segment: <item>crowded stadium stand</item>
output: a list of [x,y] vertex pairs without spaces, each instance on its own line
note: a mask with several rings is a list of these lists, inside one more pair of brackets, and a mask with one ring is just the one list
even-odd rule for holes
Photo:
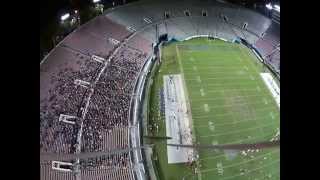
[[[143,1],[122,6],[112,9],[84,24],[69,35],[50,52],[40,64],[40,153],[52,153],[71,154],[87,152],[110,151],[131,147],[130,122],[129,114],[131,107],[132,96],[135,96],[135,88],[137,80],[143,73],[141,69],[153,53],[152,45],[156,44],[160,35],[167,34],[170,39],[182,40],[195,35],[203,35],[216,36],[232,41],[238,37],[242,38],[255,45],[264,58],[278,69],[280,61],[280,53],[279,26],[274,24],[266,17],[247,9],[213,1],[201,1],[188,4],[182,2],[166,3],[159,1]],[[115,155],[107,155],[101,157],[68,161],[73,164],[70,171],[60,171],[52,168],[52,161],[40,161],[41,176],[42,180],[103,179],[117,180],[142,179],[136,173],[141,170],[132,161],[133,154],[127,152]],[[166,11],[170,14],[166,19],[164,15]],[[185,10],[189,11],[189,16],[185,15]],[[242,28],[244,23],[248,23],[246,28]],[[227,16],[227,20],[220,15]]]

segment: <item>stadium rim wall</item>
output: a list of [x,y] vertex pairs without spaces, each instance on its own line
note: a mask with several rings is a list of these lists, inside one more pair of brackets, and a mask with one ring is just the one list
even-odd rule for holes
[[149,156],[152,152],[148,146],[149,145],[144,145],[143,136],[144,128],[148,126],[144,123],[148,113],[148,108],[146,108],[148,100],[148,92],[149,92],[147,87],[149,83],[150,75],[156,61],[155,56],[150,56],[143,66],[137,79],[136,84],[134,90],[134,94],[132,97],[130,113],[130,121],[132,125],[130,129],[130,146],[137,147],[146,146],[143,148],[134,150],[132,153],[132,159],[136,167],[136,172],[136,177],[141,180],[148,179],[157,180],[151,161],[151,156]]

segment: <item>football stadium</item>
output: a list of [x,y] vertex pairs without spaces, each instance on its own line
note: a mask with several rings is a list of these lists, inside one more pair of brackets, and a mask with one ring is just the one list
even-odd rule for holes
[[271,1],[263,6],[268,15],[264,14],[242,5],[220,0],[183,0],[179,1],[161,0],[143,0],[128,3],[104,10],[101,14],[76,28],[54,47],[40,62],[40,179],[45,180],[228,180],[249,180],[280,179],[280,3]]

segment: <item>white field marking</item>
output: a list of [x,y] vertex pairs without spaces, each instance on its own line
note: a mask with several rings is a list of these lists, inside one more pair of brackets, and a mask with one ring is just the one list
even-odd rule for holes
[[[269,138],[273,135],[272,134],[268,134],[268,135],[263,134],[263,135],[252,137],[251,136],[250,141],[251,143],[254,139],[254,141],[259,141],[267,139],[265,138]],[[234,141],[226,142],[222,144],[238,144],[243,143],[248,141],[248,138],[244,138],[246,139],[242,139]],[[206,157],[210,157],[212,156],[208,156]]]
[[238,72],[237,70],[236,75],[242,75],[246,74],[246,72],[241,70],[239,71]]
[[[198,66],[198,68],[202,70],[203,69],[207,70],[214,69],[221,69],[219,68],[228,69],[240,69],[241,65],[240,67],[238,66],[215,66],[207,65],[205,66],[201,67],[203,66]],[[192,70],[191,68],[184,68],[185,71]]]
[[201,88],[200,91],[201,96],[205,96],[204,90]]
[[[277,160],[273,161],[270,163],[262,165],[264,166],[260,166],[257,168],[251,169],[247,171],[244,175],[246,175],[253,172],[257,171],[266,167],[268,167],[276,163],[280,162],[280,160]],[[231,179],[235,177],[242,176],[242,174],[238,174],[236,175],[225,177],[219,180],[222,180]]]
[[[218,145],[219,144],[217,140],[213,140],[211,144],[214,145]],[[217,154],[219,151],[219,149],[214,149],[214,150]],[[198,160],[201,161],[201,159]]]
[[265,124],[261,126],[247,128],[241,129],[237,131],[234,131],[225,133],[221,133],[212,135],[213,134],[208,135],[200,136],[198,137],[203,138],[213,137],[225,135],[232,134],[236,134],[244,131],[255,130],[263,127],[267,127],[272,126],[278,123],[272,123],[274,122],[266,124]]
[[[246,76],[242,77],[237,77],[233,76],[231,77],[227,77],[219,78],[221,77],[217,78],[212,78],[208,77],[210,78],[206,78],[203,80],[208,80],[217,79],[219,80],[222,79],[220,80],[225,79],[236,79],[234,80],[239,79],[248,79]],[[197,80],[198,82],[198,79],[195,79],[191,78],[189,79],[185,79],[188,81],[192,81]]]
[[[196,116],[195,116],[194,120],[195,118],[198,122],[207,121],[209,117],[209,119],[213,118],[214,119],[220,117],[227,117],[225,116],[232,118],[232,115],[238,116],[237,115],[241,113],[239,112],[235,112],[229,113],[230,112],[226,113],[222,113],[217,115],[213,115],[206,117],[207,116],[201,116],[201,118],[200,118]],[[259,111],[267,114],[269,112],[274,110],[276,111],[278,110],[273,107],[269,106],[268,108],[262,108],[258,109]],[[193,114],[197,114],[197,112],[193,112]],[[253,109],[248,109],[251,111],[253,111]],[[277,116],[280,113],[276,113]],[[202,113],[200,114],[202,115]],[[237,117],[236,119],[238,119]]]
[[[239,122],[246,121],[256,121],[260,119],[260,120],[265,118],[268,119],[269,119],[269,115],[265,116],[262,116],[255,118],[243,120],[236,120],[236,122],[232,122],[220,123],[216,125],[222,126],[220,125],[231,124],[236,124],[237,122],[241,123]],[[204,117],[198,118],[195,117],[193,118],[200,122],[204,121],[208,121],[208,118],[212,119],[212,118],[214,119],[218,117],[219,116],[208,116]],[[224,114],[226,115],[220,115],[223,116],[231,116],[232,118],[232,113],[227,113]],[[196,127],[202,127],[202,126],[206,127],[208,125],[203,125],[200,124],[195,126]],[[238,113],[233,113],[234,114],[236,115]],[[272,109],[268,109],[266,110],[270,110]]]
[[263,98],[264,103],[265,103],[267,106],[268,102],[266,98]]
[[212,121],[208,121],[208,126],[210,131],[214,131],[215,130],[215,126],[214,126]]
[[[216,71],[213,73],[209,72],[211,73],[206,73],[206,75],[215,76],[219,75],[220,74],[224,75],[222,76],[226,75],[233,74],[237,75],[237,73],[232,72],[234,73],[232,73],[224,71],[218,71],[220,72]],[[192,71],[185,71],[188,72],[188,76],[195,76],[199,74],[197,73],[192,73]],[[247,72],[241,71],[242,72],[244,73],[242,74],[247,74]]]
[[272,119],[274,119],[275,118],[273,112],[270,112],[269,114]]
[[[186,82],[184,74],[183,66],[181,60],[178,46],[176,44],[176,52],[179,65],[179,66],[181,73],[182,81],[183,88],[185,92],[185,97],[186,101],[185,103],[187,107],[186,106],[186,111],[188,111],[184,114],[190,118],[188,118],[189,122],[189,128],[191,129],[190,132],[195,132],[195,130],[193,126],[192,116],[191,109],[191,105],[190,103],[188,89],[186,85]],[[195,142],[195,133],[191,134],[191,141],[194,142]],[[196,154],[196,150],[194,150],[195,152]],[[200,177],[201,179],[201,175],[200,173]]]
[[[258,91],[257,88],[251,88],[245,89],[247,88],[243,88],[241,89],[228,89],[214,90],[207,90],[207,92],[219,92],[226,91],[224,92],[235,91],[245,91],[243,92],[248,91]],[[260,90],[261,92],[261,89]]]
[[[219,47],[224,47],[228,48],[231,46],[229,45],[234,45],[232,44],[228,45],[222,44],[215,45],[217,44],[213,45],[206,45],[208,46],[217,47],[221,48]],[[179,44],[179,46],[183,47],[187,46],[188,47],[192,46],[196,46],[196,44],[190,44],[192,45],[188,44]],[[202,36],[205,37],[209,37],[207,36]],[[231,47],[236,47],[237,46],[233,46]],[[200,51],[204,51],[202,50],[197,50]],[[186,50],[184,51],[188,51],[190,50]]]
[[270,92],[272,96],[276,102],[277,106],[280,108],[280,89],[274,80],[270,73],[260,73],[261,76],[265,84]]
[[[261,83],[257,83],[255,80],[254,82],[240,83],[219,83],[211,84],[207,84],[207,86],[225,86],[232,85],[230,86],[235,85],[249,85],[247,84],[251,85],[249,84],[254,85],[256,85],[254,84],[258,85]],[[195,88],[198,86],[193,87]]]
[[[236,105],[237,106],[253,105],[263,105],[263,102],[262,104],[260,100],[254,103],[247,103],[231,104],[223,105],[215,106],[211,106],[210,109],[216,109],[226,107],[231,107]],[[199,107],[195,107],[191,109],[195,110],[200,110],[203,108]]]
[[208,104],[204,104],[204,111],[206,112],[210,112],[210,108],[209,108]]
[[[205,58],[205,60],[208,60],[212,62],[218,62],[222,60],[230,62],[235,62],[234,58],[235,59],[234,55],[229,55],[227,56],[221,56],[218,58],[216,58],[212,56],[209,58]],[[186,55],[187,54],[189,54],[189,55],[194,52],[197,52],[195,51],[187,51]],[[184,51],[186,52],[185,49]]]
[[[218,116],[225,116],[233,114],[231,113],[219,113],[221,114],[216,114],[208,116],[204,115],[200,116],[192,116],[195,118],[204,118],[209,117],[214,118]],[[268,106],[263,108],[253,109],[257,112],[258,111],[273,110],[271,109],[277,110],[274,106],[270,106],[268,107]],[[234,115],[234,112],[233,113]]]
[[[220,126],[234,124],[243,123],[241,122],[256,121],[262,119],[262,120],[264,119],[268,119],[268,117],[264,117],[262,116],[258,118],[256,118],[243,120],[239,120],[234,122],[222,123],[215,124],[215,126]],[[200,128],[205,128],[208,126],[206,125],[196,125],[193,127]],[[207,118],[206,120],[208,121]]]
[[[236,163],[229,165],[228,165],[223,168],[227,169],[226,168],[234,167],[240,165],[245,164],[252,161],[263,158],[263,156],[270,154],[271,154],[275,153],[279,151],[279,149],[278,149],[271,151],[267,153],[265,153],[262,155],[255,157],[255,158],[240,162],[241,163]],[[207,172],[216,170],[218,168],[213,168],[209,169],[206,169],[201,171],[201,173],[205,173]]]
[[[199,161],[207,160],[208,159],[212,159],[210,160],[216,159],[220,157],[222,157],[225,155],[223,154],[219,154],[221,155],[210,156],[206,156],[202,158],[199,158]],[[234,141],[223,143],[224,144],[234,144],[243,143],[241,142],[248,140],[246,139],[239,139],[241,140]],[[252,140],[258,140],[262,138],[263,138],[267,137],[265,135],[263,136],[257,136],[253,138],[249,139]],[[212,142],[212,145],[219,145],[217,144],[213,144]],[[212,141],[215,142],[215,140]],[[267,135],[270,136],[272,135]]]
[[256,88],[259,93],[261,90],[260,86],[257,86]]
[[[195,66],[193,66],[193,70],[196,71],[197,71],[197,67]],[[187,79],[186,78],[186,80],[187,80]]]
[[[199,99],[192,100],[192,102],[201,102],[212,101],[222,99],[226,99],[223,97],[219,97],[215,98],[211,98]],[[263,97],[266,95],[262,95],[250,94],[252,95],[238,96],[232,97],[235,99],[242,98],[244,99],[248,97]],[[200,92],[201,94],[201,90],[200,88]],[[203,96],[202,93],[201,96]]]
[[217,166],[218,173],[219,175],[223,175],[223,166],[221,162],[218,162],[216,166]]
[[[198,83],[201,83],[201,79],[200,76],[197,76],[197,79],[196,79]],[[186,80],[187,80],[187,79],[186,78]]]
[[[242,68],[238,66],[239,67],[233,66],[220,66],[222,65],[218,66],[202,65],[197,64],[197,68],[201,70],[207,70],[205,71],[211,70],[215,70],[215,72],[229,72],[240,71],[247,72],[242,70],[244,69],[242,69]],[[192,70],[192,68],[185,68],[186,73],[187,72],[191,72]],[[196,64],[191,64],[189,65],[185,65],[188,66],[193,66]]]

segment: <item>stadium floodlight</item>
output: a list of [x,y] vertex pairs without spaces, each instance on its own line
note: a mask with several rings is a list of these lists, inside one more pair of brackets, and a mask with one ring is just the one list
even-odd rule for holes
[[69,18],[70,16],[70,14],[68,13],[65,14],[61,16],[61,21],[63,21]]
[[266,8],[269,10],[273,9],[271,3],[267,3],[269,4],[266,4]]
[[280,6],[278,5],[274,5],[274,9],[279,12],[280,12]]
[[93,3],[98,3],[102,0],[93,0]]

